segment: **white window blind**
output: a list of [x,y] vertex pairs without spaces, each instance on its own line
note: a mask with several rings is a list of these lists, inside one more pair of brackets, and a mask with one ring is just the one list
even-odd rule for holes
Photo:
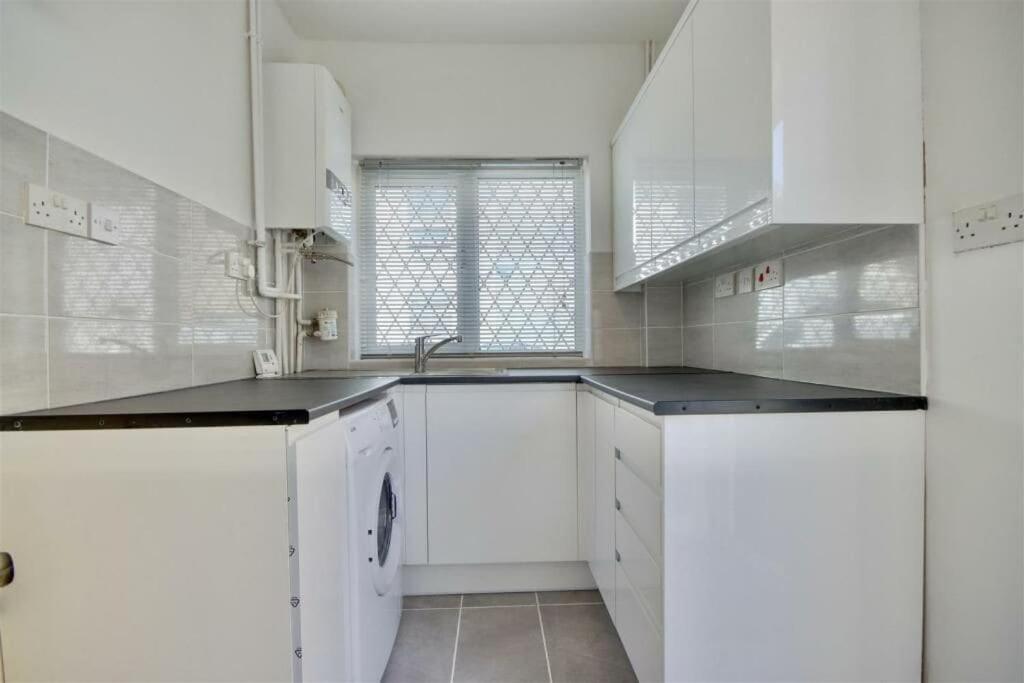
[[369,356],[412,353],[414,337],[425,334],[462,335],[463,343],[446,346],[444,352],[466,354],[579,354],[583,347],[583,287],[584,205],[581,161],[564,159],[536,161],[364,161],[360,189],[359,232],[360,268],[360,355]]

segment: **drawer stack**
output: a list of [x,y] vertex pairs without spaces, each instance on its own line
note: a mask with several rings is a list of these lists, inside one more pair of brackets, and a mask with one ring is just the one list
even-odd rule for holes
[[615,621],[617,629],[639,679],[643,681],[662,681],[663,643],[662,548],[662,434],[659,426],[621,405],[615,408],[614,449],[615,465]]

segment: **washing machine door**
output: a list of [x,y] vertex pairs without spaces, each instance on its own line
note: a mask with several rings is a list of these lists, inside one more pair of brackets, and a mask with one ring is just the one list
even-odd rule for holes
[[394,583],[402,561],[401,550],[403,546],[401,510],[402,503],[400,481],[392,466],[395,459],[392,449],[387,448],[381,458],[382,465],[378,470],[378,474],[374,479],[378,486],[378,494],[374,499],[374,507],[369,511],[368,528],[372,530],[367,536],[369,557],[371,558],[373,585],[378,595],[384,595],[389,592]]

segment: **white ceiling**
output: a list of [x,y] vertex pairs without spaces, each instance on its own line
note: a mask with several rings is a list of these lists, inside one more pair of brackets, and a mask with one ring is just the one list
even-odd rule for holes
[[686,5],[686,0],[278,0],[297,35],[306,39],[376,42],[496,43],[634,43],[667,38]]

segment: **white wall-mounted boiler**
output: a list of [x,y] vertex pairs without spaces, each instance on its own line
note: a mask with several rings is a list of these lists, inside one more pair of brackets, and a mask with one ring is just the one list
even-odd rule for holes
[[263,66],[266,226],[272,228],[317,229],[338,241],[347,242],[351,239],[353,222],[353,174],[351,148],[351,108],[341,88],[325,67],[315,64],[270,63]]

